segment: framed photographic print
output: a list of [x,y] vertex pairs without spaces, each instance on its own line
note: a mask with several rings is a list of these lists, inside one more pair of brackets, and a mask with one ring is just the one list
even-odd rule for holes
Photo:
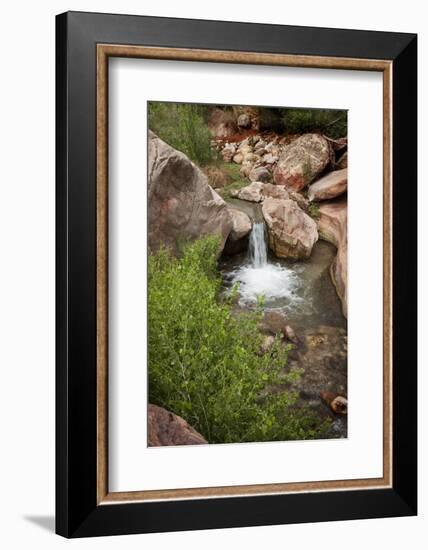
[[69,12],[57,16],[57,411],[57,533],[73,537],[414,515],[417,509],[416,418],[416,35],[408,34]]

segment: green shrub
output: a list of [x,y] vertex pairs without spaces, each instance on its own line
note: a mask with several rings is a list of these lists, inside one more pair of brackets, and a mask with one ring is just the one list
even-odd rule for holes
[[280,109],[282,115],[282,119],[284,130],[287,134],[299,134],[311,132],[320,132],[334,139],[337,138],[347,136],[347,111],[341,110],[307,109]]
[[308,213],[312,218],[316,220],[319,219],[320,215],[320,207],[319,203],[315,202],[311,202],[309,205],[308,209]]
[[211,134],[206,122],[207,112],[208,107],[203,105],[155,102],[149,102],[148,107],[148,116],[149,128],[154,132],[163,140],[176,149],[184,153],[194,162],[202,166],[207,164],[213,160],[215,155],[211,148]]
[[217,271],[218,238],[208,237],[186,245],[181,258],[173,258],[165,247],[149,257],[148,279],[149,335],[149,402],[162,406],[183,417],[211,443],[220,443],[304,439],[315,437],[318,432],[313,420],[305,412],[293,406],[298,396],[289,389],[289,384],[300,376],[297,372],[283,374],[289,348],[277,339],[267,354],[260,352],[263,337],[258,329],[262,310],[237,314],[232,312],[233,294],[230,300],[219,300],[221,281]]

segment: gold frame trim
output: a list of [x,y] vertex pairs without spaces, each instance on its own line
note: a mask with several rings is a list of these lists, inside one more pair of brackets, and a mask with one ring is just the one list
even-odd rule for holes
[[[117,503],[175,499],[208,498],[285,493],[386,488],[392,486],[392,62],[383,60],[369,60],[354,58],[344,58],[193,49],[97,44],[97,51],[97,505]],[[121,492],[109,492],[108,487],[108,61],[109,57],[125,57],[155,59],[230,63],[376,71],[383,72],[383,227],[384,231],[383,250],[384,257],[383,266],[383,402],[384,406],[383,425],[383,477],[370,479],[264,484],[236,486]]]

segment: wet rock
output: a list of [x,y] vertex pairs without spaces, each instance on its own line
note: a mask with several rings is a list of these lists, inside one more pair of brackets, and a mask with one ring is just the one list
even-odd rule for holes
[[331,400],[338,396],[347,394],[347,337],[345,328],[323,325],[313,328],[299,331],[299,343],[289,354],[289,363],[288,368],[300,368],[304,371],[296,385],[298,390],[303,391],[319,398],[321,393],[331,393]]
[[282,152],[273,174],[274,182],[277,184],[284,185],[288,190],[298,191],[302,190],[318,176],[319,176],[331,161],[331,149],[329,143],[323,136],[316,134],[304,134],[285,147]]
[[309,257],[312,251],[312,247],[318,239],[317,223],[300,208],[295,201],[269,198],[268,198],[263,202],[262,211],[268,228],[269,242],[269,247],[274,252],[277,257],[283,258],[304,259]]
[[318,229],[320,237],[337,246],[337,255],[331,266],[331,276],[337,292],[342,304],[343,315],[347,318],[347,203],[346,198],[329,203],[321,203],[319,210],[319,217],[317,221]]
[[332,392],[321,392],[320,395],[321,399],[326,403],[335,414],[340,414],[342,415],[347,414],[348,403],[346,398],[342,396],[336,394]]
[[224,253],[229,255],[241,252],[247,249],[248,245],[248,236],[252,227],[251,221],[248,215],[244,211],[227,206],[232,219],[232,229],[225,244]]
[[203,436],[192,427],[181,417],[161,407],[149,403],[148,408],[148,446],[155,446],[189,445],[208,444]]
[[265,311],[260,327],[262,332],[269,333],[275,335],[279,335],[283,336],[286,332],[287,326],[287,318],[282,312],[276,311]]
[[284,335],[286,338],[286,339],[295,344],[297,344],[298,343],[298,339],[296,334],[294,330],[290,325],[286,325],[284,328]]
[[169,246],[174,253],[178,253],[178,240],[193,240],[206,235],[219,235],[221,240],[220,245],[221,251],[232,228],[232,221],[226,203],[210,186],[206,175],[182,153],[174,149],[157,137],[153,132],[149,131],[148,182],[149,218],[148,222],[149,232],[148,238],[150,250],[156,250],[162,245]]
[[308,190],[308,197],[310,201],[317,201],[333,199],[345,193],[347,189],[347,183],[348,173],[347,168],[340,170],[332,171],[311,185]]

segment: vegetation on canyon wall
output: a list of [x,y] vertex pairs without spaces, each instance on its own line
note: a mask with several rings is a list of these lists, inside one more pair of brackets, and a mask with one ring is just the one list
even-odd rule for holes
[[319,423],[304,410],[293,407],[298,396],[288,387],[300,377],[297,371],[284,374],[289,348],[277,337],[267,352],[262,352],[263,337],[258,330],[263,308],[236,314],[233,310],[234,293],[226,300],[219,300],[221,280],[217,271],[218,240],[214,237],[208,237],[184,246],[182,255],[177,259],[165,248],[149,255],[149,400],[183,417],[211,443],[220,443],[308,439],[319,436]]

